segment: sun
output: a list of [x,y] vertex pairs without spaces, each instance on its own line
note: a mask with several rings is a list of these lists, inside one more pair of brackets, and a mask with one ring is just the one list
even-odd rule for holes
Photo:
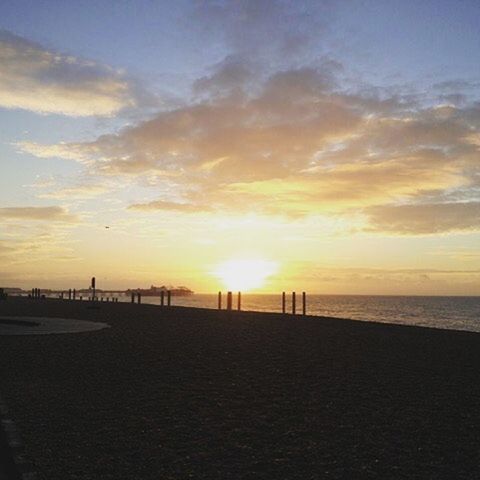
[[214,274],[221,279],[225,287],[231,291],[240,291],[244,292],[259,288],[263,286],[267,278],[272,275],[278,270],[278,266],[276,262],[257,259],[239,259],[222,262],[215,270]]

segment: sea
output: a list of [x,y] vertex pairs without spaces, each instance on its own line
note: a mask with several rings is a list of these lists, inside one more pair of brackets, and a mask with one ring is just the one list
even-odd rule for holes
[[[365,321],[429,327],[436,328],[480,332],[480,296],[374,296],[352,295],[306,295],[306,312],[310,315],[343,318]],[[282,312],[282,300],[281,295],[262,294],[242,294],[241,301],[241,309],[249,311]],[[218,309],[218,294],[195,294],[187,297],[172,297],[172,305]],[[150,297],[142,296],[142,303],[160,305],[160,297]],[[297,292],[296,301],[296,314],[302,314],[302,297]],[[286,309],[289,314],[292,310],[291,297],[287,295]],[[120,295],[119,301],[130,302],[130,297]],[[233,295],[233,308],[237,309],[237,296]],[[226,305],[226,294],[222,297],[223,309]]]

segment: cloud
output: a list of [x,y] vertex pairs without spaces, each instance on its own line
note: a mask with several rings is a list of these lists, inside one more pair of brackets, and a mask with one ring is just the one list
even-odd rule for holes
[[152,202],[129,205],[128,210],[145,211],[174,211],[188,213],[210,212],[213,209],[209,206],[184,203],[180,203],[167,201],[158,200]]
[[56,190],[42,193],[36,195],[40,198],[59,199],[77,199],[92,198],[106,193],[109,189],[106,185],[91,185],[85,184],[87,185],[77,185],[69,187],[60,188]]
[[95,62],[49,50],[40,45],[6,31],[0,31],[0,107],[14,109],[18,108],[46,114],[58,114],[81,117],[93,115],[110,116],[124,108],[134,106],[136,102],[135,85],[121,72]]
[[[446,206],[455,198],[479,202],[480,168],[478,164],[480,129],[480,108],[475,103],[457,107],[441,104],[425,107],[412,97],[405,103],[395,94],[361,91],[342,91],[337,75],[342,68],[334,62],[326,61],[318,68],[306,67],[278,71],[252,83],[251,64],[238,57],[229,57],[194,85],[199,96],[189,104],[160,112],[152,118],[88,142],[45,145],[30,143],[17,144],[20,149],[40,157],[58,156],[81,162],[91,174],[103,176],[123,176],[149,183],[159,190],[159,201],[131,207],[140,210],[206,211],[206,206],[214,211],[247,212],[295,217],[306,215],[364,215],[367,230],[416,234],[445,232],[480,228],[466,203],[451,207]],[[461,219],[456,226],[447,221],[427,222],[409,214],[408,205],[418,205],[417,216],[427,204],[443,205],[431,209],[431,215],[456,209]],[[398,212],[399,219],[396,224],[391,220]]]
[[228,56],[222,61],[211,68],[211,74],[199,78],[193,84],[193,90],[195,94],[209,93],[215,96],[225,94],[240,93],[245,94],[244,90],[246,86],[251,85],[254,78],[254,71],[249,62],[242,58],[237,56]]
[[83,145],[79,144],[69,143],[70,144],[62,143],[51,145],[44,145],[32,142],[24,141],[20,142],[16,142],[15,145],[21,152],[27,153],[39,158],[61,158],[75,161],[88,163],[89,157]]
[[315,45],[319,51],[318,40],[322,38],[335,13],[334,2],[328,0],[309,2],[308,6],[296,2],[245,0],[241,1],[230,0],[219,2],[212,0],[198,2],[190,25],[196,26],[205,37],[209,44],[217,40],[232,53],[266,59],[270,62],[274,61],[281,62],[285,59],[298,59],[307,53],[307,47]]
[[401,234],[432,234],[449,232],[476,231],[480,230],[480,201],[478,202],[469,202],[409,205],[387,205],[372,207],[365,211],[369,219],[369,230]]
[[43,221],[69,223],[76,223],[79,218],[75,215],[71,214],[65,209],[59,206],[50,206],[48,207],[6,207],[0,208],[0,219],[7,220]]

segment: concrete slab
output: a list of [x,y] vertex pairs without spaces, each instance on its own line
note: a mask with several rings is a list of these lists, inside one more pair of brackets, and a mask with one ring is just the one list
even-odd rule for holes
[[109,327],[107,323],[89,321],[74,319],[56,318],[34,317],[0,316],[0,335],[43,335],[52,334],[75,333],[100,330]]

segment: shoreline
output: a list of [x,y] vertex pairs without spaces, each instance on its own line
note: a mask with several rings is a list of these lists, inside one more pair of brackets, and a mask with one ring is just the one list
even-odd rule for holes
[[0,336],[0,394],[5,399],[25,443],[26,455],[31,459],[41,479],[86,478],[199,478],[212,479],[235,478],[474,478],[479,473],[479,441],[476,427],[480,424],[480,336],[473,332],[288,314],[248,312],[103,302],[98,309],[88,309],[87,302],[52,300],[9,300],[0,303],[0,315],[53,316],[109,323],[111,328],[95,332],[14,337]]

